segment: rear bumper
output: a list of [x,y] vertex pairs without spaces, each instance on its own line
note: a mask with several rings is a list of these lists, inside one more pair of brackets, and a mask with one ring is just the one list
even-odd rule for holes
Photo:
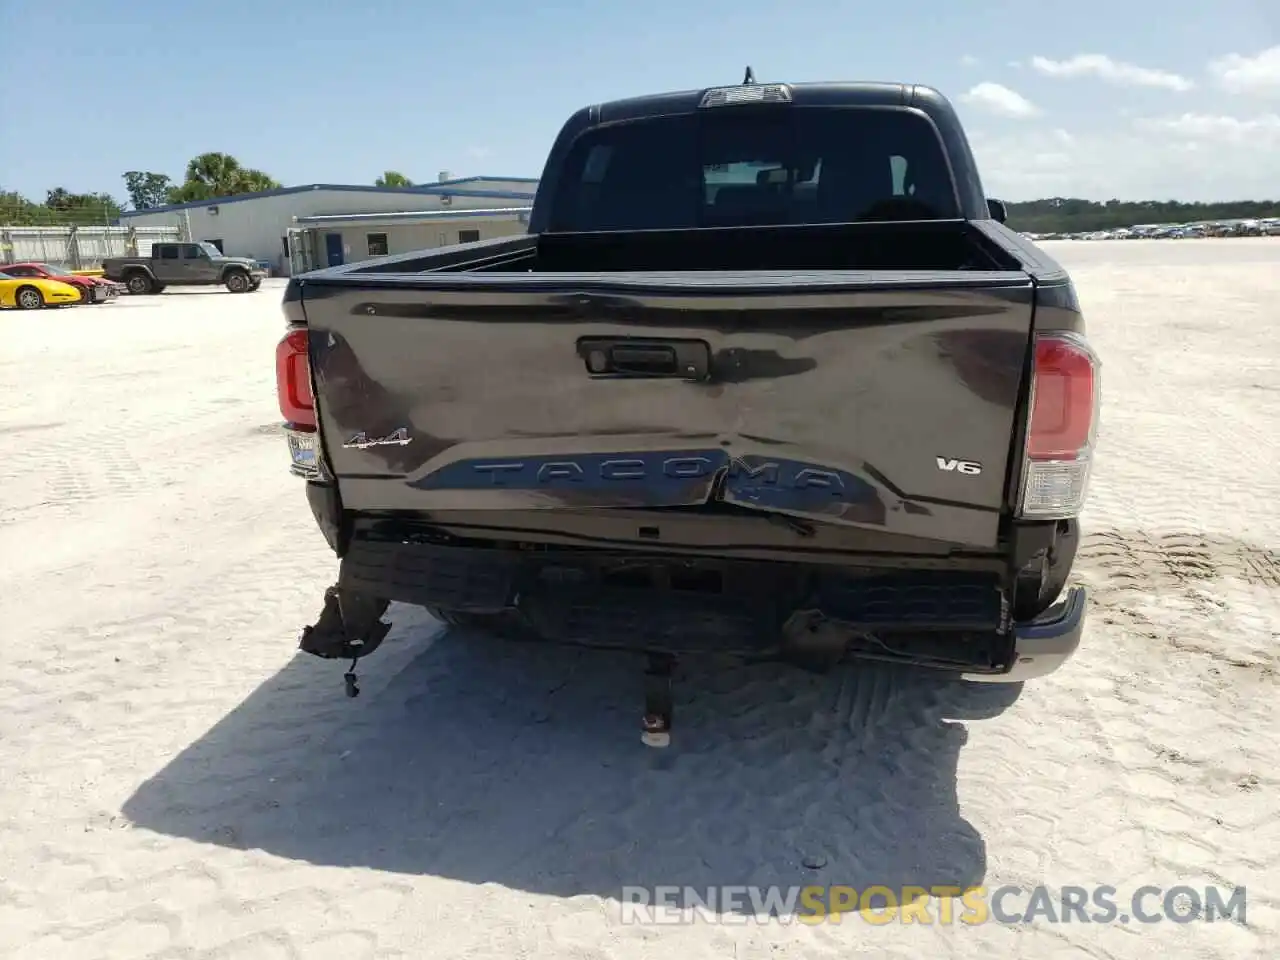
[[1073,656],[1081,642],[1086,618],[1087,593],[1083,587],[1071,587],[1062,598],[1035,620],[1015,625],[1014,657],[1011,669],[1007,672],[998,674],[964,674],[965,679],[980,682],[1015,683],[1044,676],[1054,672]]
[[[490,613],[515,609],[542,638],[588,646],[674,654],[722,654],[757,659],[788,659],[817,650],[831,662],[840,658],[883,660],[1015,683],[1034,666],[1019,659],[1032,656],[1048,670],[1052,649],[1015,654],[999,573],[957,566],[947,569],[890,568],[856,571],[841,566],[563,547],[506,550],[465,541],[445,542],[399,530],[345,537],[338,586],[360,595],[459,612]],[[1028,625],[1017,635],[1019,644],[1033,643],[1058,631],[1058,619]],[[318,520],[332,507],[322,496],[329,487],[309,483],[308,495]],[[332,544],[338,532],[329,528],[325,534]]]

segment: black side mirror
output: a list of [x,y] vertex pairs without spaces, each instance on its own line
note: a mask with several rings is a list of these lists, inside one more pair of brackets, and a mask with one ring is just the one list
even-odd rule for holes
[[1007,219],[1007,209],[1005,204],[1002,200],[988,198],[987,203],[990,215],[995,220],[1003,224]]

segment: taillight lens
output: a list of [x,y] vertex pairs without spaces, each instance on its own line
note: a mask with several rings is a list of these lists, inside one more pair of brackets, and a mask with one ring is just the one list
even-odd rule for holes
[[1099,407],[1100,361],[1086,340],[1076,333],[1038,334],[1035,341],[1030,415],[1026,441],[1026,467],[1023,479],[1020,514],[1027,518],[1058,519],[1077,516],[1084,506],[1097,427]]
[[280,412],[285,421],[295,429],[314,432],[317,423],[312,392],[308,353],[308,330],[291,330],[278,344],[276,354],[277,391]]

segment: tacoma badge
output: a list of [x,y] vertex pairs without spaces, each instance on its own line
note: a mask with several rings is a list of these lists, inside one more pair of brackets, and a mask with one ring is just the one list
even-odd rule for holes
[[406,426],[402,427],[385,437],[377,438],[369,438],[366,433],[362,431],[343,444],[343,449],[367,449],[372,447],[393,445],[402,446],[409,444],[410,440]]

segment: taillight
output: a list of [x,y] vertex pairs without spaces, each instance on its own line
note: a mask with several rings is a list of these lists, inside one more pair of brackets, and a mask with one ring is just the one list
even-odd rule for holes
[[277,392],[280,411],[285,421],[285,433],[290,453],[292,473],[309,480],[321,479],[322,475],[318,441],[317,422],[311,385],[308,332],[305,328],[289,331],[277,346],[276,358]]
[[280,411],[287,424],[298,430],[314,431],[317,424],[312,393],[308,353],[308,330],[291,330],[277,345],[276,355],[277,392]]
[[1020,510],[1022,517],[1045,519],[1069,518],[1079,514],[1085,501],[1099,412],[1100,361],[1083,336],[1071,333],[1037,334],[1034,347],[1034,363]]

